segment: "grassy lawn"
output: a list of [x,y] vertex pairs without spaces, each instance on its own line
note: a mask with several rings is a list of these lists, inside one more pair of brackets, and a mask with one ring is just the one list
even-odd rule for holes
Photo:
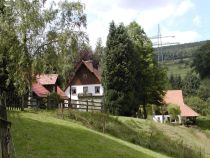
[[[50,157],[57,158],[67,158],[71,157],[78,158],[99,158],[107,157],[118,158],[133,158],[141,157],[145,158],[150,157],[167,157],[166,154],[172,157],[196,158],[202,156],[210,157],[210,139],[205,133],[210,134],[210,118],[206,117],[198,117],[198,127],[189,128],[182,126],[175,126],[164,124],[156,123],[150,120],[145,120],[127,117],[118,117],[108,116],[102,117],[101,113],[94,113],[78,112],[72,111],[69,113],[65,111],[64,120],[54,111],[27,111],[25,112],[10,112],[10,119],[12,122],[12,134],[14,141],[17,157],[26,158],[46,158]],[[105,131],[106,135],[102,133],[102,124],[104,118],[106,120]]]
[[151,120],[145,120],[136,118],[126,117],[117,116],[105,115],[105,117],[100,113],[90,113],[74,111],[65,112],[64,114],[66,120],[78,122],[87,127],[101,132],[103,131],[103,120],[105,120],[105,133],[116,137],[121,139],[153,150],[159,152],[166,154],[172,157],[196,158],[202,156],[210,154],[210,140],[205,134],[205,133],[196,128],[189,128],[182,126],[176,126],[164,124],[156,123]]
[[113,137],[111,136],[100,133],[87,128],[73,121],[69,121],[63,120],[53,117],[51,113],[43,112],[9,112],[9,118],[12,122],[12,134],[16,153],[16,157],[23,158],[72,158],[114,158],[143,158],[162,157],[166,157],[166,156],[141,147]]

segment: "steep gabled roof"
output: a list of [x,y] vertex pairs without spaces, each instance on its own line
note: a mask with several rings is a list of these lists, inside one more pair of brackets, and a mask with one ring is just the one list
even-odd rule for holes
[[45,87],[38,83],[33,83],[32,86],[32,90],[37,96],[42,97],[48,97],[46,96],[50,93]]
[[41,75],[36,75],[36,81],[41,84],[44,85],[51,85],[55,84],[58,78],[58,74],[39,74]]
[[[75,71],[75,72],[74,76],[72,76],[69,82],[70,85],[71,83],[74,79],[78,70],[79,70],[82,65],[83,65],[96,77],[99,82],[101,82],[101,73],[98,69],[94,68],[93,64],[91,60],[87,61],[83,61],[83,60],[76,66]],[[67,89],[67,88],[69,85],[65,88]]]
[[67,97],[66,95],[58,85],[57,87],[57,94],[60,95],[61,98],[64,99],[68,99],[68,95]]
[[[43,86],[46,85],[55,85],[58,78],[58,74],[40,74],[42,75],[37,75],[36,78],[36,83],[35,81],[32,85],[32,90],[37,96],[42,97],[48,97],[46,96],[50,94],[50,92]],[[56,86],[57,94],[63,99],[68,99],[68,97],[66,95],[59,86]]]
[[[82,61],[82,62],[89,70],[90,71],[94,74],[99,81],[101,81],[101,74],[99,70],[95,68],[94,67],[92,61]],[[80,66],[81,66],[81,65],[80,64]]]
[[164,102],[167,104],[174,104],[180,107],[181,115],[181,116],[186,117],[199,116],[199,114],[197,113],[184,103],[183,97],[182,90],[168,90],[166,93],[165,97],[164,98]]

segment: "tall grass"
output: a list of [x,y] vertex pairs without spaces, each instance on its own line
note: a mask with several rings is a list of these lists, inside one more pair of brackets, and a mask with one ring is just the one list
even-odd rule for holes
[[197,158],[202,157],[204,156],[202,150],[197,148],[192,149],[194,148],[188,146],[181,141],[182,140],[178,141],[173,140],[168,136],[165,135],[159,130],[151,123],[147,124],[147,127],[142,127],[145,125],[140,124],[137,122],[133,120],[126,121],[124,122],[120,121],[118,117],[114,117],[107,114],[99,113],[90,113],[74,111],[69,110],[71,111],[66,111],[64,114],[64,119],[67,119],[74,120],[81,123],[85,126],[92,129],[102,132],[103,132],[129,142],[148,148],[168,155],[168,156],[184,158]]

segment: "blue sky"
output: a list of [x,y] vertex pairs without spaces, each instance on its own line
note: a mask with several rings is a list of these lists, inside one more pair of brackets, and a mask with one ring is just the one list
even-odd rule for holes
[[101,37],[104,45],[108,34],[109,24],[113,19],[118,25],[121,21],[126,25],[135,20],[142,26],[149,37],[157,35],[158,23],[160,26],[162,36],[163,35],[172,35],[176,37],[163,39],[163,42],[174,42],[185,43],[204,40],[210,39],[210,0],[145,0],[81,0],[81,2],[85,4],[85,12],[87,15],[87,31],[90,41],[91,46],[94,48],[98,38]]

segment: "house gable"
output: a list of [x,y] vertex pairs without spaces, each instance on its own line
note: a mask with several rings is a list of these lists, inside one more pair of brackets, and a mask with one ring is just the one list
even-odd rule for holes
[[98,71],[94,68],[90,66],[89,67],[89,62],[88,64],[83,61],[82,62],[76,71],[74,76],[70,82],[70,85],[82,85],[95,84],[99,84],[101,83],[100,78]]

